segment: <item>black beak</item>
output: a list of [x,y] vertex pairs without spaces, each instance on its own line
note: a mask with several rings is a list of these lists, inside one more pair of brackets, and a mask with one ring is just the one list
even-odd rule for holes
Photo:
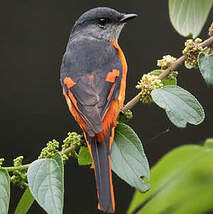
[[124,14],[120,21],[122,23],[124,23],[138,16],[136,15],[138,14]]

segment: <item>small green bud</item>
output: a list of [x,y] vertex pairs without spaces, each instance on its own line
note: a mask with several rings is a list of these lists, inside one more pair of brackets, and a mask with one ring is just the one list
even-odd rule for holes
[[5,159],[4,158],[0,158],[0,168],[2,166]]
[[[27,172],[26,174],[27,169],[18,169],[13,171],[13,176],[11,178],[11,182],[12,182],[17,185],[21,187],[21,188],[25,188],[27,185]],[[23,156],[20,156],[18,157],[13,160],[14,164],[14,167],[18,167],[22,166],[23,158]]]
[[14,166],[21,166],[22,165],[23,157],[24,156],[20,156],[18,157],[13,160],[14,164]]
[[13,172],[13,176],[11,178],[11,182],[17,185],[22,188],[26,188],[28,186],[27,181],[27,175],[26,171],[16,170]]
[[132,111],[131,110],[127,110],[124,114],[125,116],[128,120],[132,119],[133,115]]
[[77,153],[75,151],[76,147],[82,145],[83,141],[82,138],[83,137],[75,132],[70,132],[69,131],[68,136],[63,142],[64,144],[62,146],[62,152],[66,151],[68,148],[72,147],[72,150],[66,153],[65,156],[66,154],[65,160],[67,157],[67,159],[72,156],[73,157],[77,157]]
[[198,44],[202,42],[202,39],[198,38],[196,38],[195,40],[195,44],[196,43]]
[[186,46],[182,52],[183,54],[187,54],[189,50],[188,46],[187,48]]
[[67,161],[69,158],[65,153],[61,153],[62,158],[63,162]]
[[127,111],[123,113],[124,112],[120,112],[120,113],[117,120],[120,122],[124,123],[130,121],[128,120],[132,119],[133,115],[131,110],[127,110]]
[[171,71],[168,76],[169,79],[174,80],[176,79],[178,75],[178,71]]
[[50,141],[48,142],[46,147],[42,149],[42,150],[38,158],[39,159],[46,158],[50,158],[54,157],[57,152],[59,152],[59,142],[55,140]]
[[70,147],[71,143],[72,145],[75,144],[80,146],[82,142],[81,135],[80,135],[75,132],[70,132],[69,131],[68,136],[63,142],[64,144],[62,146],[62,150],[64,150]]

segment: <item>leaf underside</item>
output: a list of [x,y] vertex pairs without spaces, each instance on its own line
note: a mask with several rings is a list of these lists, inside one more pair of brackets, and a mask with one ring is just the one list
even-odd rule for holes
[[169,0],[169,12],[170,20],[173,26],[179,34],[185,37],[192,37],[194,38],[198,36],[202,29],[205,23],[213,3],[213,1],[211,0]]
[[142,192],[144,192],[148,190],[150,186],[147,182],[150,178],[149,165],[143,149],[142,144],[140,140],[136,134],[127,124],[119,123],[115,130],[115,136],[114,141],[112,145],[111,156],[111,161],[112,169],[118,176],[129,184],[137,189]]
[[152,91],[151,95],[153,99],[154,102],[160,107],[164,109],[165,109],[167,115],[171,122],[178,127],[182,127],[182,128],[186,127],[187,122],[188,123],[196,125],[200,124],[204,119],[205,118],[205,114],[203,108],[195,97],[187,91],[178,86],[166,86],[161,89],[156,89]]
[[204,53],[200,53],[198,57],[198,61],[199,69],[208,87],[213,87],[213,54],[209,55],[205,55]]
[[27,176],[30,190],[35,199],[42,208],[49,214],[62,214],[63,210],[64,180],[64,175],[63,162],[61,157],[60,154],[57,154],[54,159],[42,159],[34,161],[30,166],[27,173]]
[[9,204],[10,198],[10,178],[7,171],[3,169],[0,168],[0,214],[4,214],[8,213]]

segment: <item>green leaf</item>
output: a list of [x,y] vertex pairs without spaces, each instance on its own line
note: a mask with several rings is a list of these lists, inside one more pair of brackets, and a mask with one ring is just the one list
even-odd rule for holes
[[200,124],[204,119],[205,115],[204,111],[202,107],[195,97],[187,91],[178,86],[166,86],[161,89],[156,89],[152,91],[151,95],[154,102],[159,106],[164,109],[165,109],[167,115],[171,122],[178,127],[182,127],[182,128],[186,127],[187,122],[188,123],[196,125]]
[[27,176],[30,190],[33,196],[40,206],[49,214],[62,214],[63,210],[64,192],[64,168],[62,159],[61,155],[57,153],[54,159],[42,159],[34,161],[30,166],[27,173]]
[[0,168],[0,214],[7,214],[8,212],[10,196],[10,178],[8,172],[4,169]]
[[171,23],[178,33],[185,37],[192,37],[194,38],[198,36],[202,29],[205,23],[212,6],[213,2],[212,0],[169,0],[169,14]]
[[93,163],[91,162],[93,162],[89,151],[87,147],[83,146],[81,146],[78,157],[78,164],[81,165],[89,165]]
[[111,156],[111,161],[112,169],[118,176],[129,184],[137,189],[142,192],[144,192],[148,190],[150,186],[146,181],[150,181],[150,176],[149,165],[143,149],[142,144],[140,140],[134,131],[127,125],[119,123],[115,130],[115,136],[114,141],[112,145]]
[[164,156],[151,170],[151,190],[144,194],[137,192],[135,193],[127,213],[131,214],[135,213],[140,214],[144,214],[175,213],[179,214],[192,213],[206,213],[213,209],[212,199],[213,197],[213,149],[210,149],[203,146],[191,145],[185,145],[173,150]]
[[27,213],[32,205],[34,201],[34,198],[31,193],[29,187],[25,190],[25,191],[20,200],[17,206],[14,214],[27,214]]
[[205,142],[204,141],[204,146],[207,148],[213,149],[213,138],[207,138]]
[[177,81],[175,77],[175,79],[164,78],[163,77],[162,82],[164,86],[171,85],[177,85]]
[[[172,72],[175,72],[173,71],[169,73],[171,74],[169,75],[168,75],[161,80],[164,86],[169,85],[177,85],[177,80],[176,76],[172,75]],[[159,70],[154,70],[151,72],[149,73],[152,75],[158,76],[165,71],[163,70],[157,69]]]
[[212,87],[213,87],[213,54],[209,55],[205,55],[204,53],[200,53],[198,57],[198,61],[199,69],[207,85],[207,86]]

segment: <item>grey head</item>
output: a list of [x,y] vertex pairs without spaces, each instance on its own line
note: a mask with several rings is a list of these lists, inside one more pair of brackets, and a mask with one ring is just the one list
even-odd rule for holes
[[80,16],[80,17],[76,22],[72,30],[71,34],[71,38],[78,34],[96,39],[99,39],[111,41],[117,41],[119,37],[121,31],[127,21],[138,16],[135,14],[127,14],[121,13],[113,9],[105,7],[100,7],[89,10]]

